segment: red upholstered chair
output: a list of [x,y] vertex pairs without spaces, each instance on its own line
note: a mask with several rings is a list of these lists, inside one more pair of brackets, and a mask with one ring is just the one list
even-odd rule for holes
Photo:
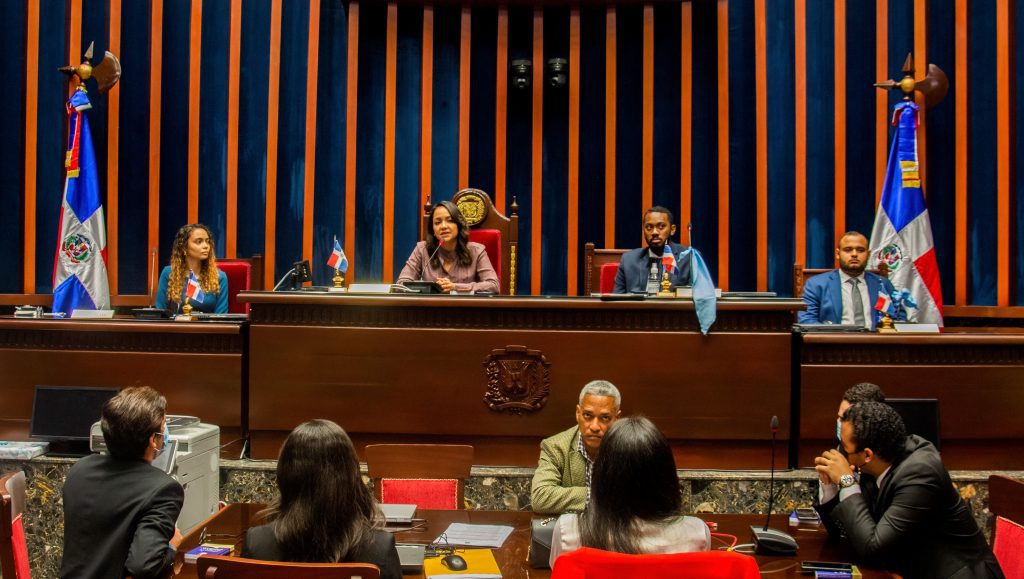
[[614,290],[614,281],[622,255],[630,250],[622,249],[596,249],[593,243],[586,243],[584,259],[584,286],[582,295],[588,296],[595,292],[610,293]]
[[29,579],[30,575],[27,548],[22,519],[26,497],[25,486],[25,475],[23,471],[16,471],[7,474],[0,478],[0,573],[4,578],[21,579]]
[[380,570],[376,565],[365,563],[300,563],[270,562],[237,557],[202,555],[197,560],[197,577],[205,579],[380,579]]
[[456,510],[464,507],[464,483],[469,476],[474,457],[474,447],[465,445],[415,444],[381,444],[365,446],[365,454],[369,475],[373,480],[378,500],[383,503],[396,504],[414,504],[424,509]]
[[1000,475],[991,475],[988,482],[989,488],[989,509],[995,518],[993,550],[1007,579],[1024,579],[1024,482]]
[[227,275],[229,289],[228,308],[228,313],[249,313],[249,304],[240,304],[237,300],[237,295],[239,291],[254,289],[262,289],[262,275],[263,271],[262,264],[262,256],[256,254],[251,258],[226,259],[217,261],[217,267]]
[[588,548],[583,548],[560,556],[556,561],[551,575],[552,579],[617,579],[663,577],[685,577],[689,579],[759,579],[761,575],[754,557],[734,552],[718,551],[673,554],[635,555],[616,553]]
[[[506,295],[516,295],[516,287],[518,240],[518,205],[514,198],[510,206],[510,213],[507,217],[496,208],[488,194],[481,189],[467,188],[456,193],[452,200],[466,219],[470,227],[469,240],[484,245],[491,263],[499,279],[500,293]],[[429,201],[424,207],[423,225],[425,233],[431,226],[429,220],[433,205]]]

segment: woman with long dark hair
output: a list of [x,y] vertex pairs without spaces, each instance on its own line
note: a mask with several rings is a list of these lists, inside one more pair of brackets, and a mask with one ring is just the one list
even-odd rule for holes
[[188,224],[179,229],[172,244],[170,264],[162,270],[157,288],[155,307],[163,309],[174,309],[176,313],[184,305],[190,274],[194,274],[204,295],[202,301],[189,299],[189,303],[195,312],[210,313],[228,313],[228,283],[226,274],[217,268],[212,232],[203,224]]
[[294,429],[283,444],[277,466],[278,497],[260,514],[268,519],[268,523],[251,529],[247,532],[242,556],[270,561],[331,563],[350,562],[372,563],[380,567],[382,579],[401,579],[401,569],[393,535],[382,530],[383,518],[370,491],[362,481],[357,454],[351,440],[342,428],[332,421],[318,419],[305,422]]
[[550,562],[552,566],[559,555],[583,546],[609,551],[634,554],[674,553],[710,550],[710,530],[701,519],[681,515],[682,504],[675,462],[668,441],[652,422],[644,417],[638,416],[620,419],[611,426],[603,440],[593,468],[589,503],[581,515],[564,514],[557,521],[552,540]]
[[449,201],[440,201],[431,211],[430,224],[425,241],[418,242],[398,278],[397,283],[419,280],[435,282],[443,292],[457,291],[462,292],[473,291],[499,293],[499,281],[483,245],[469,241],[469,225],[456,205]]

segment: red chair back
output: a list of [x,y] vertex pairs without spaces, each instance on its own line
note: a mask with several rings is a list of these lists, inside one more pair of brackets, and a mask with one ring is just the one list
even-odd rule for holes
[[618,263],[606,263],[601,266],[600,273],[600,293],[604,294],[613,292],[617,273],[619,265]]
[[419,509],[445,510],[456,510],[460,509],[459,498],[459,481],[455,479],[393,479],[385,478],[380,480],[381,502],[387,504],[416,504]]
[[16,471],[7,474],[0,478],[0,575],[17,579],[30,579],[30,574],[27,549],[22,518],[25,500],[25,476],[23,471]]
[[502,257],[501,232],[496,229],[471,229],[469,233],[469,240],[483,245],[499,280],[499,288],[502,277]]
[[734,552],[720,551],[668,554],[637,555],[616,553],[590,548],[582,548],[560,556],[556,561],[552,572],[551,579],[617,579],[663,577],[685,577],[689,579],[760,579],[760,573],[754,557]]
[[226,274],[228,282],[228,313],[249,313],[249,304],[241,304],[237,302],[237,295],[240,291],[250,289],[250,279],[251,267],[250,263],[242,261],[217,261],[217,267]]
[[995,517],[993,551],[1004,573],[1007,578],[1024,578],[1024,516],[1024,482],[1000,475],[991,475],[988,482],[989,488],[989,510]]
[[474,456],[474,447],[465,445],[417,444],[379,444],[366,446],[364,451],[369,476],[373,480],[378,499],[383,503],[415,504],[422,509],[459,509],[463,507],[465,480],[469,478]]

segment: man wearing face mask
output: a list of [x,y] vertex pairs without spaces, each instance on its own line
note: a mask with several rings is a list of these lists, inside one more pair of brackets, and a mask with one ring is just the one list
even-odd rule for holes
[[[841,448],[827,451],[815,460],[816,470],[828,483],[822,494],[822,503],[818,508],[824,520],[831,520],[830,533],[840,531],[849,539],[858,563],[898,573],[905,579],[980,578],[1003,578],[1003,573],[969,509],[954,487],[937,451],[931,443],[916,435],[907,435],[901,417],[888,404],[869,401],[856,403],[844,413],[841,423]],[[877,489],[862,488],[853,475],[855,467],[875,478]]]
[[845,391],[838,409],[836,421],[836,434],[837,440],[841,440],[840,427],[843,415],[849,407],[856,403],[868,401],[881,402],[885,402],[886,398],[884,392],[876,384],[866,382],[856,384]]
[[652,295],[660,291],[660,285],[665,271],[664,252],[669,251],[675,258],[676,266],[669,274],[669,280],[672,287],[692,285],[689,259],[679,259],[680,254],[689,248],[670,241],[670,237],[676,233],[676,228],[671,211],[661,206],[655,206],[646,211],[643,218],[643,233],[646,247],[635,249],[623,254],[616,274],[613,292],[617,294],[634,293],[643,293]]
[[173,562],[182,537],[175,524],[183,504],[184,492],[180,484],[167,474],[151,465],[167,441],[166,399],[151,387],[127,387],[103,405],[101,427],[109,454],[95,454],[82,458],[70,470],[63,488],[64,542],[61,578],[120,578],[129,575],[137,579],[165,576]]

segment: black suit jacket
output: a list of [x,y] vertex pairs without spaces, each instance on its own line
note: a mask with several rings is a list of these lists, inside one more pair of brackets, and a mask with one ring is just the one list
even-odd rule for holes
[[1002,573],[967,505],[954,487],[937,451],[931,443],[912,434],[906,441],[904,458],[893,464],[877,489],[866,485],[861,492],[841,501],[837,497],[818,508],[824,516],[829,516],[848,538],[858,559],[865,565],[897,572],[906,579],[921,578],[933,579],[1002,578]]
[[[349,554],[342,562],[370,563],[379,567],[381,579],[401,579],[402,573],[399,557],[396,549],[394,535],[385,531],[376,530],[372,533],[369,540]],[[272,523],[251,528],[247,532],[241,557],[270,561],[287,561],[280,545],[275,536]]]
[[[613,292],[618,294],[631,293],[646,293],[650,266],[647,246],[632,250],[622,255],[615,280]],[[676,273],[671,278],[672,287],[691,285],[692,281],[689,258],[677,263]],[[678,258],[681,252],[686,251],[687,247],[673,242],[669,242],[672,252]],[[662,272],[660,264],[658,270]]]
[[175,522],[183,505],[184,491],[180,484],[171,477],[142,459],[127,460],[96,454],[82,458],[70,470],[63,488],[64,543],[61,578],[123,578],[127,573],[138,579],[163,576],[174,560],[174,552],[168,545],[175,532]]

